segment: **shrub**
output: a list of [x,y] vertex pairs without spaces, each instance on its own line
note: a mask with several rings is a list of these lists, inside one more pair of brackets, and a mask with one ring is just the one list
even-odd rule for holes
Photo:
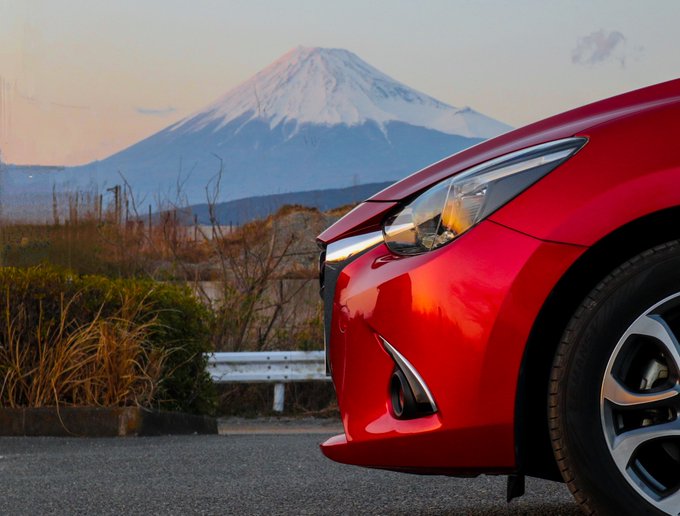
[[209,314],[186,287],[140,279],[110,279],[100,276],[80,276],[54,268],[41,266],[26,269],[0,268],[0,313],[4,319],[0,339],[0,370],[2,374],[2,405],[23,406],[46,404],[91,404],[112,406],[136,404],[151,407],[199,413],[212,413],[215,403],[214,388],[205,370],[204,352],[209,351]]

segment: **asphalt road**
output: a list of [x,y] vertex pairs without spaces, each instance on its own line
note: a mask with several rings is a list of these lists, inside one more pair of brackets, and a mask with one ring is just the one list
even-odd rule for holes
[[177,436],[138,438],[0,438],[0,514],[357,514],[461,514],[476,515],[499,514],[548,514],[576,515],[580,513],[562,484],[528,479],[526,496],[507,505],[505,501],[505,477],[483,477],[472,479],[415,476],[339,465],[324,458],[316,447],[327,435],[307,433],[303,431],[276,435],[236,433],[216,436]]

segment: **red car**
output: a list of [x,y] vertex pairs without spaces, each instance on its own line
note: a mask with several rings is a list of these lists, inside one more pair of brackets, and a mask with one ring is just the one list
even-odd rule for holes
[[376,194],[319,236],[328,364],[335,387],[345,432],[320,446],[327,457],[343,463],[421,474],[468,475],[492,473],[509,475],[508,498],[522,494],[525,475],[564,480],[587,514],[680,514],[680,147],[680,80],[674,80],[581,107],[483,142],[424,169]]

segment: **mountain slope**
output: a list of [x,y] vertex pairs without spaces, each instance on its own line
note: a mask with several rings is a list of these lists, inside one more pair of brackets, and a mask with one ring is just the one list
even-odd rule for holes
[[389,77],[346,50],[301,47],[293,50],[207,107],[124,150],[98,162],[57,172],[51,175],[49,184],[42,181],[43,175],[13,177],[12,188],[51,191],[53,181],[69,189],[91,188],[94,184],[100,190],[128,180],[137,197],[149,202],[158,197],[175,197],[178,183],[190,205],[206,201],[206,189],[213,191],[217,174],[223,171],[218,200],[225,201],[254,196],[344,187],[397,180],[430,163],[487,138],[508,130],[508,126],[468,108],[459,109],[436,100]]

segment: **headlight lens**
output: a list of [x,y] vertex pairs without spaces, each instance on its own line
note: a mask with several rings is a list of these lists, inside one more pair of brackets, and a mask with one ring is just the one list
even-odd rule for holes
[[383,226],[384,240],[388,247],[396,253],[408,255],[418,254],[436,249],[451,241],[488,216],[569,158],[585,145],[586,138],[567,138],[521,150],[484,163],[443,181],[428,189],[389,217]]

